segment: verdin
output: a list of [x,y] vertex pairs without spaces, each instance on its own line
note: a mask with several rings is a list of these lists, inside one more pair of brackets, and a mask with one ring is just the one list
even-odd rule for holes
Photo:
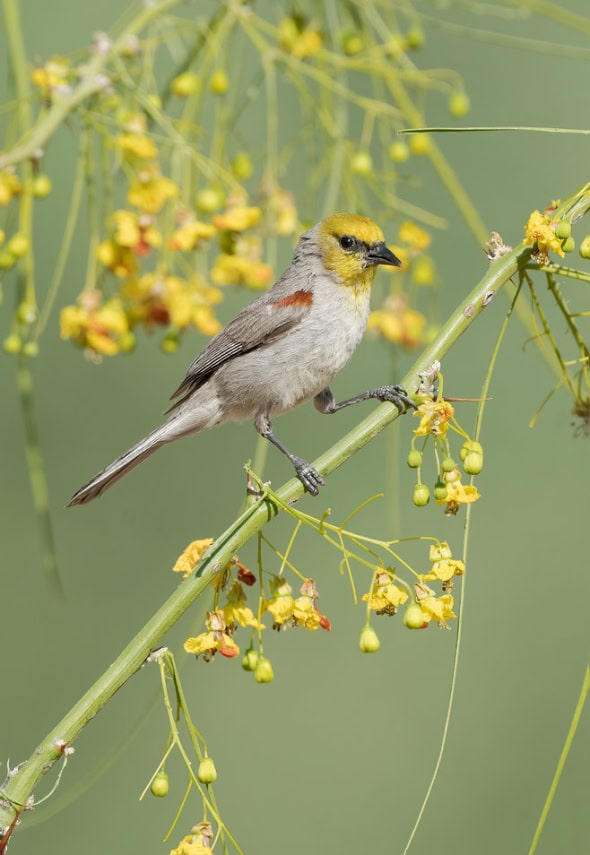
[[272,432],[271,419],[312,398],[318,412],[329,414],[361,401],[372,399],[391,402],[402,412],[415,405],[401,386],[382,386],[337,403],[328,385],[349,360],[364,334],[370,309],[370,293],[377,265],[399,266],[401,262],[386,246],[381,229],[368,217],[352,214],[333,214],[301,235],[291,264],[271,289],[245,308],[215,337],[189,367],[184,379],[172,396],[169,419],[95,476],[74,494],[68,505],[82,504],[95,498],[163,444],[230,420],[253,418],[256,430],[289,458],[306,491],[316,496],[324,481],[309,463],[290,452]]

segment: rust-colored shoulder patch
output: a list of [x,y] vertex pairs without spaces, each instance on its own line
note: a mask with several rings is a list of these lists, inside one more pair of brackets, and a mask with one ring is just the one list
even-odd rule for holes
[[302,290],[298,290],[272,304],[278,308],[293,306],[298,307],[311,307],[313,300],[313,296],[311,291]]

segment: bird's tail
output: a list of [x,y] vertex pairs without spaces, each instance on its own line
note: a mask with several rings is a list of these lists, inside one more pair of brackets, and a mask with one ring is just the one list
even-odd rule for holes
[[96,475],[86,484],[79,489],[72,497],[68,503],[67,507],[87,503],[100,495],[133,468],[154,452],[158,448],[173,437],[167,436],[165,431],[160,426],[131,448]]

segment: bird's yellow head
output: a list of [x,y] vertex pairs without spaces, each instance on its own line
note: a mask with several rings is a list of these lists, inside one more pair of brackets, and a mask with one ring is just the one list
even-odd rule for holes
[[371,287],[374,279],[377,265],[381,264],[395,266],[400,266],[401,262],[387,247],[381,229],[370,218],[360,215],[343,213],[328,216],[318,226],[317,238],[320,254],[325,267],[336,274],[343,285],[363,291]]

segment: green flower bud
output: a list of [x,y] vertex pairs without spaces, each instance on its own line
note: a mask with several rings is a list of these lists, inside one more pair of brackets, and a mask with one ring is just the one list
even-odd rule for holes
[[367,152],[358,152],[351,158],[351,169],[355,174],[363,176],[370,176],[373,171],[373,165],[371,155]]
[[555,229],[555,236],[561,240],[564,240],[570,237],[572,229],[571,224],[566,220],[560,220]]
[[590,235],[587,235],[582,241],[579,248],[579,253],[582,258],[586,259],[590,259]]
[[411,153],[418,156],[426,155],[430,152],[431,142],[430,137],[425,133],[419,133],[417,134],[412,134],[410,138],[410,149]]
[[232,171],[235,177],[239,180],[245,180],[251,177],[253,170],[253,165],[249,154],[245,152],[241,152],[237,154],[232,163]]
[[268,683],[274,680],[274,674],[270,660],[264,657],[259,657],[258,661],[254,670],[254,679],[259,683]]
[[470,109],[470,100],[467,94],[464,91],[461,90],[454,92],[450,95],[448,103],[448,108],[451,115],[458,118],[467,114]]
[[459,456],[461,461],[464,461],[468,453],[475,451],[483,454],[483,450],[481,445],[478,441],[466,440],[463,444],[460,451]]
[[362,653],[373,653],[378,651],[380,647],[380,642],[376,632],[372,627],[368,626],[361,631],[359,642],[359,646]]
[[421,629],[428,625],[423,612],[419,605],[416,603],[412,603],[405,610],[403,621],[405,626],[410,629]]
[[22,350],[23,354],[28,357],[31,358],[38,356],[39,351],[39,347],[37,341],[29,341],[24,344]]
[[406,35],[406,44],[410,50],[416,50],[422,47],[424,43],[424,34],[421,28],[416,26],[411,28]]
[[4,351],[9,354],[16,354],[20,352],[22,346],[22,342],[19,336],[15,334],[11,334],[4,340],[3,347]]
[[424,484],[420,483],[415,486],[413,496],[413,502],[415,506],[420,507],[426,506],[429,502],[430,498],[430,492],[428,486]]
[[52,187],[51,179],[46,174],[40,173],[33,178],[33,193],[36,198],[45,198],[50,194]]
[[17,233],[8,241],[7,249],[14,257],[19,258],[26,254],[29,248],[29,241],[24,235]]
[[415,469],[419,468],[421,466],[423,458],[422,452],[416,449],[411,449],[408,455],[407,460],[407,464],[410,468]]
[[159,797],[165,797],[169,791],[169,781],[167,773],[163,770],[159,770],[153,780],[151,786],[151,791],[154,796]]
[[483,449],[481,444],[477,441],[467,440],[463,445],[460,452],[460,457],[462,461],[464,471],[468,474],[479,474],[483,467]]
[[450,457],[445,457],[442,462],[442,471],[446,473],[452,472],[455,468],[456,464],[454,460]]
[[16,261],[16,257],[9,250],[5,249],[0,251],[0,269],[10,269],[14,265]]
[[410,150],[407,144],[403,141],[399,140],[400,141],[395,141],[390,145],[388,153],[391,160],[396,163],[402,163],[408,160],[410,156]]
[[448,495],[448,491],[447,487],[445,483],[440,480],[436,482],[433,492],[434,498],[441,501],[446,500]]
[[201,91],[202,85],[200,78],[195,74],[187,71],[174,78],[171,83],[171,90],[172,94],[178,97],[187,97],[191,95],[199,93]]
[[211,213],[222,208],[225,203],[225,195],[221,189],[216,187],[210,187],[200,190],[196,195],[196,206],[202,213]]
[[217,780],[217,771],[213,759],[210,757],[205,757],[200,763],[197,772],[197,777],[200,782],[204,784],[211,784]]
[[244,671],[255,671],[259,658],[258,652],[254,648],[250,647],[245,651],[241,664]]
[[346,55],[351,56],[357,55],[359,53],[365,48],[365,42],[363,36],[355,31],[343,34],[342,39],[342,46]]
[[225,71],[221,69],[213,73],[209,83],[211,91],[215,94],[221,95],[226,93],[229,88],[229,80]]
[[573,251],[575,247],[575,239],[571,235],[562,242],[562,248],[565,253],[568,253]]
[[483,453],[476,451],[470,451],[465,457],[463,461],[463,468],[466,474],[477,475],[482,471],[483,465]]

